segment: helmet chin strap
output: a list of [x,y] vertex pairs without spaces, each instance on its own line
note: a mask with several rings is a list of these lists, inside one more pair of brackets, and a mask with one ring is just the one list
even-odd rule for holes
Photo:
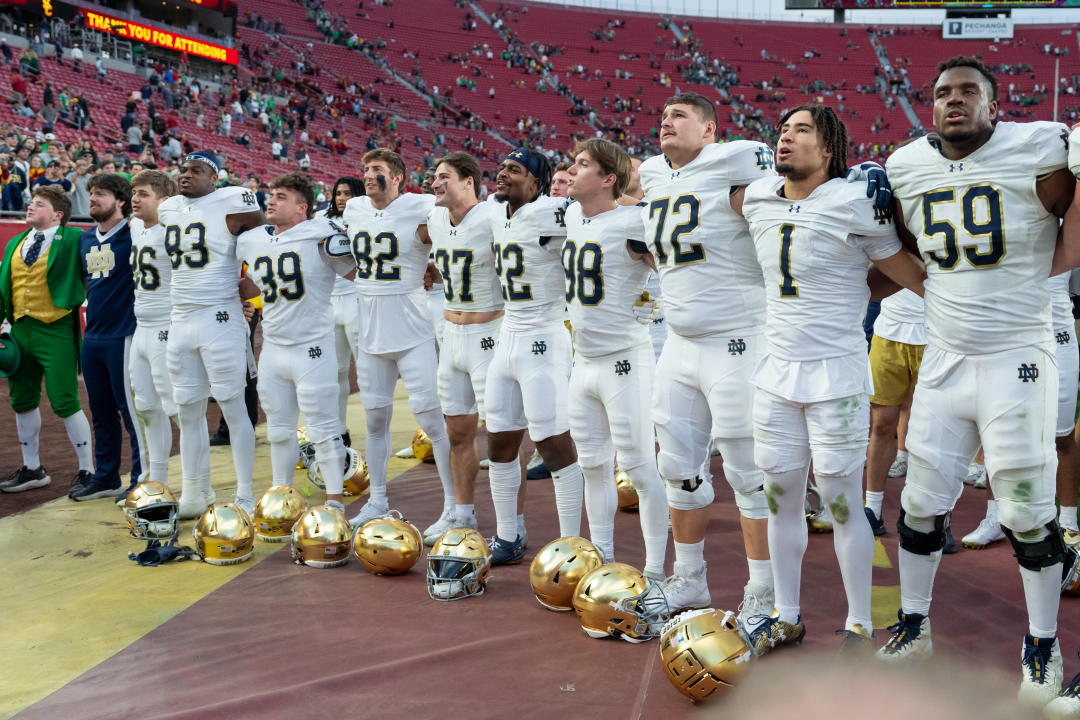
[[179,561],[187,560],[196,555],[195,551],[187,546],[177,546],[178,534],[177,530],[165,545],[156,539],[148,541],[146,548],[140,553],[129,553],[129,560],[135,561],[138,565],[154,567],[175,559]]

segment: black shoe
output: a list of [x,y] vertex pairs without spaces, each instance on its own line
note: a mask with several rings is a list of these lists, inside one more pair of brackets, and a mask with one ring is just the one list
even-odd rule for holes
[[68,497],[72,500],[78,502],[103,498],[115,498],[118,494],[122,494],[123,490],[119,483],[115,485],[108,485],[102,482],[91,479],[88,483],[78,485],[70,491]]
[[209,437],[209,446],[226,446],[230,445],[230,439],[228,431],[222,432],[220,429]]
[[531,468],[527,468],[526,477],[529,480],[543,479],[552,476],[545,463],[541,462],[541,463]]
[[943,554],[954,554],[958,552],[953,536],[951,532],[951,527],[947,527],[945,532],[946,534],[945,544],[942,550]]
[[42,465],[33,471],[23,465],[19,470],[15,471],[8,479],[0,484],[0,491],[7,493],[16,493],[46,486],[52,481]]
[[120,506],[124,506],[126,502],[127,497],[130,493],[139,483],[134,481],[116,497],[116,505]]
[[349,431],[345,431],[341,436],[342,442],[345,447],[351,447],[351,439]]
[[858,630],[841,629],[835,632],[842,637],[839,654],[848,657],[866,657],[874,654],[876,647],[874,643],[872,631],[868,631],[860,625],[856,625]]
[[90,471],[80,470],[72,479],[69,491],[69,496],[77,490],[80,490],[92,482],[92,474]]
[[886,534],[885,526],[882,518],[874,514],[873,510],[868,507],[864,507],[864,512],[872,530],[874,536],[880,536]]

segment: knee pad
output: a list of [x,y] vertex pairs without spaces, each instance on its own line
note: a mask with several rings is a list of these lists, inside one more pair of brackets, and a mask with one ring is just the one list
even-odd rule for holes
[[267,440],[271,443],[287,442],[291,437],[296,437],[297,429],[286,425],[267,423]]
[[665,480],[666,494],[670,507],[677,510],[693,510],[707,507],[714,500],[714,491],[710,481],[700,476],[695,476],[694,478],[681,480]]
[[736,504],[741,515],[746,518],[756,520],[768,518],[769,513],[767,500],[763,486],[760,486],[749,492],[745,492],[737,490],[734,492]]
[[946,542],[946,531],[948,527],[951,513],[935,516],[932,520],[934,529],[928,532],[913,529],[906,523],[907,513],[901,508],[897,526],[901,548],[914,554],[928,556],[943,549]]
[[[657,464],[660,475],[664,478],[684,478],[691,477],[700,472],[700,467],[691,466],[687,458],[680,454],[669,452],[665,452],[662,446],[657,455]],[[704,452],[705,462],[708,463],[708,454]],[[679,480],[680,485],[683,481]]]
[[441,410],[429,410],[414,414],[418,423],[427,435],[433,444],[446,440],[448,436],[444,417]]
[[832,477],[845,477],[862,467],[866,460],[866,454],[865,447],[858,451],[848,450],[824,450],[813,453],[814,471],[815,477],[824,479]]
[[371,408],[365,408],[365,417],[369,435],[388,433],[392,414],[392,404],[386,406]]
[[[1004,533],[1014,548],[1016,558],[1020,566],[1028,570],[1037,571],[1066,561],[1067,549],[1056,518],[1045,525],[1042,530],[1048,533],[1041,538],[1033,541],[1019,539],[1014,531],[1007,527],[1003,527]],[[1033,534],[1033,531],[1018,533],[1022,535]]]

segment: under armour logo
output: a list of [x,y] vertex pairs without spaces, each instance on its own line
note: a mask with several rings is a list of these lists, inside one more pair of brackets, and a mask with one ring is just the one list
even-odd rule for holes
[[789,206],[788,212],[791,213],[799,213],[800,211],[801,206],[793,204]]
[[320,358],[322,354],[321,347],[317,346],[311,346],[308,351],[309,358],[314,359]]
[[532,354],[537,355],[543,355],[546,351],[546,341],[535,341],[532,345]]
[[774,164],[773,155],[772,151],[767,148],[763,147],[758,149],[755,155],[759,169],[766,170],[773,168]]
[[675,171],[671,173],[671,178],[669,179],[675,179],[679,177],[680,175],[680,171]]
[[728,344],[728,353],[733,356],[738,355],[742,355],[746,349],[746,342],[741,338],[736,339],[731,339]]
[[1026,364],[1028,363],[1022,363],[1018,369],[1018,379],[1025,383],[1029,381],[1033,382],[1037,381],[1039,374],[1036,363]]
[[1056,333],[1056,340],[1058,344],[1063,345],[1067,345],[1071,339],[1068,331],[1064,331],[1062,332]]
[[157,338],[159,342],[167,342],[168,338],[168,330],[162,330],[157,333]]
[[454,237],[458,235],[457,229],[450,229],[448,232],[448,236]]
[[115,266],[115,255],[111,250],[110,243],[104,243],[99,246],[94,246],[85,256],[87,273],[94,279],[106,277]]
[[964,167],[963,162],[954,164],[950,163],[949,168],[950,172],[958,171],[963,171]]
[[614,367],[616,375],[624,376],[629,374],[631,370],[631,363],[627,360],[622,360],[614,362]]
[[506,221],[504,225],[504,229],[510,229],[512,224],[511,221]]
[[381,218],[385,216],[385,212],[383,211],[377,211],[373,213],[373,217],[376,218]]
[[482,350],[490,350],[494,348],[495,342],[491,336],[482,338],[480,342],[480,346]]
[[229,315],[227,311],[218,311],[216,314],[216,321],[219,323],[224,323],[229,321]]

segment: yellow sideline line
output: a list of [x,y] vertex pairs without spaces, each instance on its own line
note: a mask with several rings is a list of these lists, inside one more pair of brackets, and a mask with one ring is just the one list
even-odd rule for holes
[[[64,497],[0,520],[0,580],[6,607],[0,618],[0,718],[7,718],[45,697],[119,651],[286,545],[256,542],[254,558],[240,565],[220,567],[189,561],[152,568],[139,567],[126,556],[144,548],[143,541],[132,539],[121,511],[110,499],[76,504]],[[218,500],[230,502],[236,489],[230,448],[211,448],[211,472]],[[416,426],[399,382],[391,431],[395,450],[409,445]],[[256,432],[255,489],[257,494],[271,485],[269,452],[263,425]],[[362,446],[365,432],[364,413],[355,394],[349,404],[349,425],[355,446]],[[388,477],[392,479],[416,465],[416,461],[391,457]],[[170,463],[170,486],[180,487],[180,457],[174,456]],[[184,521],[179,541],[190,546],[192,521]],[[301,489],[306,481],[303,471],[298,471],[293,482]],[[322,500],[321,491],[313,486],[312,502]]]

